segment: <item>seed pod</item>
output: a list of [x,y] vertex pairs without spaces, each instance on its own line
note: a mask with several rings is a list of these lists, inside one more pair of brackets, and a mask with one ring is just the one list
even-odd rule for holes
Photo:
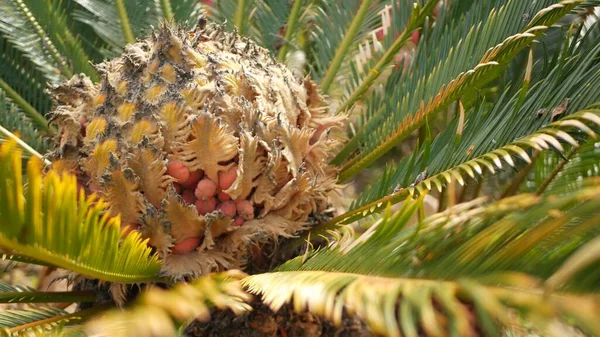
[[213,197],[208,197],[210,198],[202,199],[198,199],[195,204],[198,214],[203,215],[213,212],[216,208],[217,203],[215,198]]
[[201,170],[197,170],[195,171],[191,171],[189,176],[187,180],[181,184],[183,185],[181,186],[188,188],[194,188],[201,179],[203,175],[202,171]]
[[254,208],[251,203],[247,200],[239,200],[235,202],[236,209],[236,213],[245,220],[249,220],[254,219]]
[[184,165],[181,161],[175,160],[171,160],[167,165],[167,174],[173,177],[174,178],[180,183],[184,182],[188,180],[190,176],[190,172],[189,171]]
[[220,172],[219,173],[219,187],[221,190],[225,190],[229,189],[236,179],[237,177],[237,165],[235,165],[226,171]]
[[223,215],[227,217],[232,218],[235,216],[236,212],[236,207],[234,202],[230,200],[231,201],[226,201],[218,205],[217,208],[219,210],[223,213]]
[[199,246],[201,242],[201,238],[199,237],[192,237],[185,239],[180,242],[175,244],[171,249],[172,253],[175,254],[184,254],[192,252],[193,250]]
[[[163,260],[161,274],[178,279],[247,266],[250,247],[261,246],[267,238],[290,237],[307,228],[308,215],[322,213],[328,208],[328,192],[338,187],[335,183],[338,169],[328,165],[343,138],[343,115],[332,115],[314,83],[305,78],[298,78],[282,64],[276,62],[265,49],[217,25],[203,24],[191,31],[163,25],[148,38],[126,47],[123,55],[97,65],[101,80],[98,84],[83,75],[77,75],[54,89],[53,123],[58,129],[54,150],[46,156],[51,161],[58,159],[82,181],[91,181],[88,188],[102,194],[112,216],[120,215],[124,223],[142,224],[139,230],[143,237],[150,240]],[[190,241],[176,242],[170,251],[173,238],[185,238]],[[176,259],[169,258],[171,253],[186,253]],[[242,219],[252,223],[241,231]],[[221,213],[214,212],[219,196]],[[232,200],[242,200],[239,209]]]
[[223,202],[226,201],[231,200],[231,197],[226,193],[221,191],[217,193],[217,198],[218,196],[219,201]]
[[197,185],[195,190],[195,194],[196,198],[201,199],[212,197],[216,194],[217,188],[216,183],[211,180],[207,178],[203,178],[205,179],[200,180]]

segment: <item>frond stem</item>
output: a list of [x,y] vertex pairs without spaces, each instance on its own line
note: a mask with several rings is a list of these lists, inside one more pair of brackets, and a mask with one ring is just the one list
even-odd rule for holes
[[240,35],[244,35],[245,32],[243,26],[244,28],[244,16],[246,4],[246,0],[238,0],[238,4],[236,10],[234,18],[234,24],[237,28]]
[[278,60],[282,62],[284,61],[287,53],[289,43],[295,30],[296,25],[298,22],[298,18],[300,13],[300,9],[304,1],[305,0],[295,0],[289,16],[285,30],[284,42],[279,51],[278,56]]
[[336,113],[342,112],[352,107],[357,100],[366,92],[379,76],[384,69],[389,63],[409,38],[412,33],[417,27],[423,23],[427,15],[434,9],[438,2],[437,0],[430,0],[419,10],[418,10],[411,15],[411,20],[400,35],[388,49],[371,70],[370,68],[368,75],[364,78],[359,86],[353,90],[349,97],[341,104]]
[[115,0],[116,5],[122,28],[126,43],[135,43],[135,38],[130,24],[125,5],[123,0]]
[[166,20],[171,20],[173,17],[173,12],[170,0],[161,0],[161,5],[164,16]]
[[580,148],[579,146],[573,146],[573,148],[566,154],[564,159],[558,164],[550,174],[542,183],[536,192],[537,195],[541,195],[552,181],[570,160]]
[[62,303],[85,302],[92,302],[96,301],[96,296],[94,292],[90,291],[64,291],[60,292],[0,292],[0,303]]
[[535,165],[536,162],[540,155],[540,151],[535,150],[531,157],[531,161],[526,167],[519,171],[518,175],[515,178],[502,194],[500,198],[505,198],[514,195],[517,191],[522,182],[523,182],[531,170]]
[[68,314],[53,317],[29,323],[18,326],[8,329],[8,333],[12,333],[29,329],[34,327],[61,321],[66,320],[73,320],[77,319],[79,320],[94,315],[99,312],[103,311],[110,308],[110,305],[100,305],[95,307]]
[[0,125],[0,133],[2,133],[8,137],[14,140],[24,149],[32,155],[41,159],[47,165],[51,163],[50,161],[44,158],[41,154],[31,147],[25,142],[11,132]]
[[69,78],[73,76],[72,72],[66,64],[60,54],[58,50],[50,38],[46,36],[43,28],[42,28],[26,5],[22,0],[14,0],[22,13],[27,19],[44,45],[46,46],[51,56],[56,63],[61,69],[61,73],[65,76]]
[[326,94],[336,75],[354,39],[369,9],[372,0],[364,0],[359,8],[348,29],[341,43],[336,51],[333,59],[327,70],[325,75],[321,83],[321,90]]

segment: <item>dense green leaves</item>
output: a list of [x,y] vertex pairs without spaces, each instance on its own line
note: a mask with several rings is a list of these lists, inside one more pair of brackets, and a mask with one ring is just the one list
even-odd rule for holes
[[[542,281],[549,279],[562,281],[552,281],[552,291],[587,292],[598,290],[600,258],[596,254],[566,271],[564,267],[571,263],[570,257],[580,257],[579,248],[597,236],[599,226],[597,210],[600,205],[600,191],[597,180],[589,180],[583,189],[557,197],[551,195],[544,197],[526,194],[485,205],[483,198],[463,204],[422,220],[415,218],[421,207],[422,198],[415,201],[407,199],[402,208],[393,215],[388,213],[361,236],[354,239],[351,231],[341,235],[326,249],[320,249],[289,261],[273,273],[251,276],[243,280],[251,292],[263,294],[263,300],[276,310],[290,300],[299,312],[306,308],[340,323],[343,308],[364,318],[378,332],[391,336],[410,335],[421,329],[429,335],[441,335],[445,329],[453,336],[473,335],[479,328],[489,335],[499,334],[496,323],[508,324],[507,307],[519,308],[541,322],[562,314],[592,334],[600,332],[592,314],[600,309],[593,298],[542,292]],[[433,316],[445,315],[451,324],[442,326]],[[474,308],[477,322],[467,321],[466,317]],[[442,304],[442,308],[435,308],[434,303]]]
[[[386,96],[384,105],[369,105],[378,110],[365,113],[367,122],[345,152],[361,144],[360,151],[342,166],[341,180],[347,179],[374,161],[444,108],[461,97],[473,95],[476,90],[500,74],[508,65],[517,52],[529,44],[559,18],[576,5],[577,1],[568,1],[552,7],[550,11],[540,11],[534,20],[545,25],[525,26],[521,18],[530,8],[530,4],[526,2],[510,1],[505,5],[490,13],[484,22],[474,14],[468,19],[472,26],[460,26],[463,30],[457,39],[451,30],[443,34],[439,33],[439,40],[430,42],[436,50],[421,50],[427,53],[421,57],[417,56],[414,62],[415,72],[408,71],[397,78],[399,82],[387,84],[391,93],[397,92],[391,99]],[[443,30],[445,24],[441,22],[438,27]],[[422,48],[426,48],[428,43],[424,43]],[[432,59],[431,54],[438,56]]]

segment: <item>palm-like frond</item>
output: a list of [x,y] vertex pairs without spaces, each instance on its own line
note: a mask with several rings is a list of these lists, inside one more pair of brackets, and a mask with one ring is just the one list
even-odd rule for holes
[[79,301],[82,302],[93,302],[96,298],[94,293],[90,292],[73,292],[69,291],[63,292],[40,292],[30,287],[18,286],[14,286],[0,282],[0,303],[58,303],[60,302],[71,303]]
[[215,306],[219,309],[229,309],[238,314],[252,309],[246,302],[250,301],[251,296],[242,290],[238,280],[246,275],[238,271],[233,270],[219,274],[213,274],[196,279],[192,282],[179,284],[170,290],[153,289],[143,294],[134,304],[131,308],[124,312],[115,310],[94,321],[87,324],[87,330],[92,335],[97,333],[106,336],[174,336],[178,333],[176,326],[195,319],[206,321],[210,315],[209,307]]
[[[370,119],[363,128],[356,139],[350,142],[342,153],[346,153],[358,144],[362,144],[360,151],[343,165],[340,179],[345,180],[374,161],[444,108],[462,96],[472,95],[476,89],[481,87],[500,74],[508,65],[514,56],[545,31],[561,17],[569,12],[580,1],[564,1],[539,12],[528,25],[523,25],[521,18],[523,13],[530,7],[529,3],[511,1],[496,11],[492,11],[487,20],[479,27],[474,23],[470,30],[465,31],[461,43],[456,43],[452,34],[441,35],[441,41],[436,41],[442,53],[448,56],[439,63],[434,65],[426,66],[429,62],[425,56],[415,59],[420,69],[432,69],[419,76],[404,75],[399,76],[400,82],[392,86],[401,90],[403,94],[394,98],[390,105],[384,106],[384,111],[368,112],[365,116]],[[517,34],[504,38],[516,30]]]
[[[34,308],[7,310],[0,313],[0,333],[4,336],[43,336],[54,335],[58,336],[65,324],[70,321],[74,322],[79,319],[76,317],[64,317],[70,314],[61,309],[49,307]],[[40,321],[47,322],[38,324]]]
[[311,74],[314,79],[319,82],[324,93],[329,93],[331,85],[334,84],[338,73],[342,67],[349,67],[348,63],[354,61],[351,56],[355,54],[363,41],[373,39],[373,44],[378,43],[376,29],[382,25],[379,15],[385,2],[371,1],[346,1],[342,2],[324,2],[323,7],[319,7],[314,19],[315,28],[312,33],[314,42],[309,55],[313,60],[313,70]]
[[[596,133],[585,124],[600,126],[600,110],[593,109],[589,110],[584,110],[551,124],[528,136],[517,139],[513,142],[468,160],[450,168],[439,171],[437,167],[432,168],[433,172],[427,177],[408,186],[402,184],[403,179],[409,176],[414,168],[414,162],[410,162],[405,166],[405,160],[393,171],[391,166],[384,172],[382,178],[375,184],[366,189],[364,193],[358,197],[351,207],[351,211],[338,216],[322,226],[325,228],[335,223],[352,221],[366,216],[383,208],[388,203],[396,203],[402,200],[408,195],[421,194],[436,187],[440,192],[446,183],[456,181],[463,186],[465,183],[464,175],[473,178],[483,174],[484,169],[494,174],[503,167],[502,161],[515,168],[515,161],[512,157],[517,157],[526,162],[532,161],[526,150],[535,149],[539,151],[552,149],[563,153],[565,149],[560,140],[565,141],[572,146],[579,146],[577,140],[566,131],[571,132],[575,136],[582,131],[592,138],[596,138]],[[470,157],[471,153],[465,151],[463,156]],[[446,156],[444,164],[451,165]],[[440,157],[444,157],[442,152],[432,152],[438,153]]]
[[[571,50],[572,45],[566,45],[564,50],[571,53],[561,52],[562,58],[556,60],[554,67],[535,76],[531,83],[524,80],[520,90],[512,94],[508,92],[502,95],[493,106],[484,102],[475,105],[464,113],[464,124],[460,126],[461,115],[455,117],[441,134],[430,144],[399,161],[398,165],[389,165],[377,181],[357,197],[350,208],[356,214],[367,210],[374,211],[376,205],[383,206],[394,192],[400,191],[400,198],[393,198],[396,202],[402,199],[407,193],[400,190],[415,182],[420,174],[426,170],[429,177],[443,173],[446,177],[460,182],[483,172],[482,167],[494,175],[502,165],[498,158],[505,158],[510,166],[516,166],[510,157],[516,157],[528,162],[526,148],[547,149],[546,143],[556,150],[563,153],[563,147],[558,140],[573,144],[573,139],[563,133],[569,129],[554,129],[546,124],[552,120],[566,116],[595,102],[600,99],[600,92],[595,84],[599,77],[600,65],[593,61],[600,52],[600,48],[597,43],[590,46],[580,46]],[[440,181],[431,181],[419,184],[423,188],[431,189],[431,183],[441,189]],[[528,141],[530,134],[536,142],[541,141],[540,146]],[[542,135],[542,139],[536,141],[538,130]],[[572,136],[580,139],[580,134],[576,131]],[[553,112],[562,111],[559,115],[553,116]],[[573,44],[577,44],[578,38],[574,37]],[[565,101],[569,102],[567,106],[563,106]],[[540,130],[547,126],[551,129]]]
[[521,186],[521,192],[535,192],[539,187],[559,165],[564,165],[548,184],[545,193],[557,193],[561,191],[573,191],[581,188],[584,179],[600,175],[600,149],[597,142],[590,142],[577,149],[573,157],[565,163],[565,160],[555,153],[551,152],[544,152],[540,154],[529,176]]
[[[339,323],[344,309],[363,317],[377,332],[391,336],[416,336],[418,331],[433,336],[448,334],[454,336],[469,336],[482,329],[489,335],[499,335],[495,322],[509,324],[507,308],[515,308],[537,322],[546,322],[555,317],[565,317],[590,333],[600,333],[595,317],[598,312],[598,298],[573,292],[596,292],[600,275],[597,270],[599,258],[579,264],[579,269],[566,271],[561,266],[569,264],[569,258],[580,254],[577,249],[596,236],[599,228],[597,210],[600,205],[600,192],[595,181],[589,181],[584,189],[558,197],[550,196],[523,195],[485,205],[481,199],[460,205],[411,225],[409,219],[421,209],[420,201],[407,200],[402,209],[394,215],[388,214],[356,241],[347,235],[340,237],[330,248],[315,251],[282,265],[277,272],[250,276],[241,281],[254,293],[263,294],[263,299],[275,310],[291,300],[297,310],[309,309]],[[561,274],[569,275],[551,283],[552,291],[544,291],[541,281],[558,279]]]
[[27,188],[25,192],[21,174],[21,157],[13,141],[0,147],[0,171],[3,178],[0,182],[0,246],[4,250],[19,255],[27,256],[63,268],[78,272],[83,275],[109,281],[128,283],[138,282],[156,279],[160,266],[156,255],[151,256],[150,249],[141,239],[139,233],[132,233],[121,240],[120,222],[118,218],[111,218],[105,212],[107,205],[94,195],[87,197],[79,190],[74,176],[52,171],[42,178],[40,161],[37,157],[30,159],[27,170]]
[[[5,128],[10,132],[18,131],[22,140],[39,152],[45,152],[48,146],[47,141],[43,139],[37,130],[31,125],[31,121],[21,113],[15,104],[8,100],[4,92],[0,91],[0,126]],[[0,133],[0,138],[3,142],[7,135],[1,134]]]

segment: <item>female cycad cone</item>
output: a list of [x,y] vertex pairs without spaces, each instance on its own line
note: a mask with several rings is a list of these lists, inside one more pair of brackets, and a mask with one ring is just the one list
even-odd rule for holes
[[164,26],[147,40],[127,46],[122,56],[97,66],[103,80],[95,84],[83,76],[76,76],[55,89],[54,123],[60,128],[55,151],[49,154],[51,160],[76,173],[87,190],[95,190],[110,203],[110,214],[121,217],[123,224],[133,224],[164,259],[163,273],[176,279],[245,266],[249,246],[290,236],[306,228],[307,217],[312,213],[323,213],[328,203],[327,194],[334,189],[337,171],[327,164],[340,143],[342,118],[328,115],[326,105],[312,82],[294,77],[284,65],[275,62],[266,51],[245,39],[202,21],[193,31]]

